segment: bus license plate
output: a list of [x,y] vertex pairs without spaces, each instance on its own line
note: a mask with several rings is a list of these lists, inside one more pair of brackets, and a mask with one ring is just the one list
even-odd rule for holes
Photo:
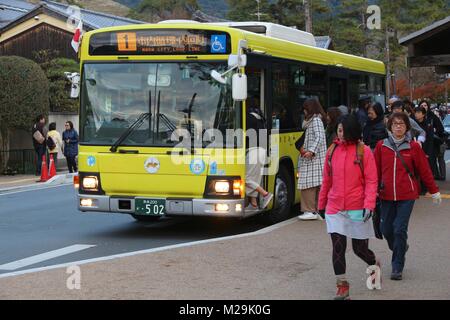
[[164,199],[135,199],[135,214],[140,215],[161,216],[165,214],[165,206],[166,200]]

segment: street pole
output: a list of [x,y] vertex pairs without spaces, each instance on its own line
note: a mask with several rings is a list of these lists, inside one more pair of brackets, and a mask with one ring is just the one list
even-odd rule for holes
[[313,0],[304,0],[303,3],[304,3],[305,17],[305,28],[306,32],[313,33],[312,27],[311,2]]
[[411,72],[411,68],[412,67],[408,66],[408,80],[410,96],[410,100],[412,103],[413,99],[413,92],[412,81]]
[[260,5],[259,7],[260,3],[260,0],[256,0],[257,4],[257,13],[258,21],[260,21],[260,14],[261,16],[260,11]]
[[447,108],[448,100],[448,80],[446,76],[445,81],[445,105]]

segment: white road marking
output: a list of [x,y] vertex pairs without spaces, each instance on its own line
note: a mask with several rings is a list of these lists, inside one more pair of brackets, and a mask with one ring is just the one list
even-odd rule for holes
[[73,183],[70,183],[66,184],[61,184],[54,186],[50,186],[39,188],[38,186],[24,190],[16,191],[11,192],[5,191],[4,192],[0,190],[0,196],[7,195],[15,194],[19,193],[26,192],[49,189],[54,188],[71,185],[73,185]]
[[125,253],[102,257],[66,263],[62,264],[31,269],[15,272],[0,274],[0,278],[4,278],[26,274],[55,269],[60,268],[66,268],[75,265],[79,265],[110,260],[144,254],[169,250],[179,248],[192,246],[220,241],[222,241],[251,236],[264,234],[285,226],[289,225],[298,221],[297,217],[290,219],[268,227],[252,232],[236,235],[217,238],[203,240],[185,243],[178,244],[143,250]]
[[21,268],[38,263],[54,258],[62,256],[83,250],[96,246],[94,245],[89,245],[77,244],[71,246],[51,251],[12,262],[6,264],[0,265],[0,270],[9,270],[7,271],[15,270]]

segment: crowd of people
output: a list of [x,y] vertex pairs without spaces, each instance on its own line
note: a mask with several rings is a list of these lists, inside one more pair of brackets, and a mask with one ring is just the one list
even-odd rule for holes
[[74,127],[73,123],[70,121],[65,121],[65,128],[61,135],[57,130],[55,122],[50,123],[47,129],[45,124],[46,120],[43,115],[39,115],[32,129],[32,136],[33,144],[37,159],[36,164],[36,175],[41,176],[41,170],[43,157],[45,154],[47,161],[47,166],[50,160],[50,154],[52,157],[54,162],[55,168],[57,168],[58,154],[61,151],[66,159],[69,172],[73,173],[78,171],[76,158],[78,154],[78,134]]
[[334,299],[349,299],[349,284],[346,278],[346,261],[345,256],[347,237],[352,239],[353,252],[366,263],[373,282],[381,277],[381,264],[376,254],[369,249],[369,239],[375,237],[375,230],[379,230],[378,238],[385,238],[392,253],[392,271],[390,276],[391,280],[402,280],[406,252],[409,247],[407,230],[415,200],[428,190],[435,203],[441,203],[441,197],[435,179],[445,179],[445,168],[439,168],[438,157],[442,156],[442,146],[445,142],[445,132],[440,118],[432,111],[428,102],[423,100],[416,107],[409,101],[402,101],[397,96],[390,99],[386,107],[377,102],[371,104],[370,97],[361,97],[357,110],[351,110],[343,106],[329,108],[326,114],[317,100],[311,99],[304,103],[305,120],[303,126],[305,138],[299,153],[298,169],[299,175],[298,187],[301,191],[301,211],[300,220],[320,220],[325,219],[327,231],[330,235],[332,246],[332,262],[337,282],[337,293]]

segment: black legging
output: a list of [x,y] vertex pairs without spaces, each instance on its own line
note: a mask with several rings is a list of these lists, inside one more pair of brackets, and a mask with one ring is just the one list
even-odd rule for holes
[[77,172],[77,166],[75,156],[68,156],[66,157],[68,168],[70,173]]
[[[333,266],[335,275],[340,275],[345,274],[346,270],[346,263],[345,256],[347,241],[347,237],[343,235],[336,233],[331,233],[331,236],[333,248]],[[367,239],[362,240],[358,239],[352,239],[352,245],[354,253],[369,265],[374,265],[376,262],[376,258],[373,252],[368,248],[368,244],[369,240]]]

